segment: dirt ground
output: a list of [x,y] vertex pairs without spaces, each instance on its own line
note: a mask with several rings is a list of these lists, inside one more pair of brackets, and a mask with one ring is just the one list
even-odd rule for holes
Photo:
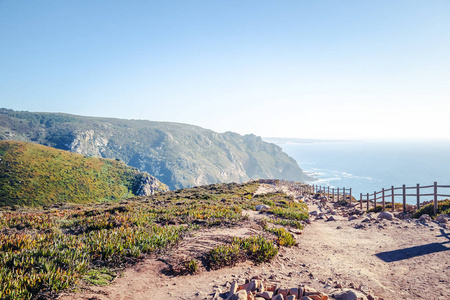
[[[162,271],[168,266],[165,257],[145,259],[127,270],[109,286],[83,288],[80,293],[60,295],[60,299],[212,299],[215,290],[221,293],[219,299],[225,299],[231,282],[244,280],[258,275],[268,282],[276,283],[291,287],[304,284],[331,295],[339,287],[355,289],[380,299],[450,299],[450,230],[432,222],[423,224],[415,221],[398,219],[377,221],[377,214],[363,215],[349,222],[347,215],[347,210],[334,207],[331,202],[327,208],[319,209],[313,199],[304,199],[312,213],[311,224],[306,226],[302,234],[296,234],[299,246],[290,248],[281,248],[278,256],[272,262],[255,266],[249,262],[239,264],[232,268],[226,268],[214,271],[204,271],[196,275],[178,276],[165,275]],[[228,236],[250,236],[263,233],[255,220],[268,215],[252,211],[246,211],[249,217],[244,226],[204,230],[197,232],[183,241],[175,252],[182,256],[190,256],[204,252],[221,242]],[[274,187],[264,186],[258,193],[272,191]],[[336,221],[326,220],[332,216]]]

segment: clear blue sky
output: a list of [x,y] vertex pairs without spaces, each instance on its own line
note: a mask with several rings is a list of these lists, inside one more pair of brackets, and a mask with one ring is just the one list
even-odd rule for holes
[[415,0],[401,1],[335,1],[273,1],[218,0],[172,1],[168,0],[154,1],[38,1],[0,0],[0,106],[17,110],[60,112],[85,115],[190,123],[218,131],[234,131],[242,134],[251,133],[264,136],[319,138],[450,138],[449,128],[450,100],[450,1]]

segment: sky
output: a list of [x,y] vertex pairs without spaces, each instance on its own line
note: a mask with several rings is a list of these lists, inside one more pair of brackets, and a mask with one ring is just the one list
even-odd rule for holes
[[220,132],[231,131],[268,137],[347,139],[450,139],[448,118],[450,114],[450,1],[383,0],[375,1],[347,0],[295,0],[289,1],[255,0],[182,0],[124,1],[0,0],[0,107],[18,110],[45,112],[61,112],[81,115],[189,123]]

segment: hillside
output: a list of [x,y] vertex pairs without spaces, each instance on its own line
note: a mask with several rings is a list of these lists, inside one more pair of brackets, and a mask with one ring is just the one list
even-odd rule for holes
[[11,141],[0,141],[0,206],[24,205],[31,206],[39,206],[62,202],[79,203],[86,203],[104,200],[116,200],[140,194],[150,194],[157,190],[167,190],[166,186],[153,177],[128,166],[119,161],[94,158],[31,143]]
[[260,137],[253,135],[242,136],[233,132],[219,133],[191,125],[174,123],[87,117],[55,113],[34,113],[0,109],[0,140],[10,140],[29,141],[85,155],[122,160],[129,165],[151,174],[173,189],[220,182],[243,182],[253,178],[273,178],[302,181],[307,178],[294,160],[282,151],[280,147],[263,141]]

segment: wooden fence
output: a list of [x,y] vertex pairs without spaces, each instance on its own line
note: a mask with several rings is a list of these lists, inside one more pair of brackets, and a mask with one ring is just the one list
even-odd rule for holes
[[[415,197],[417,209],[421,208],[421,197],[433,197],[434,210],[434,214],[437,214],[438,200],[439,197],[450,197],[450,194],[444,194],[444,190],[449,191],[450,185],[439,185],[435,181],[433,185],[421,186],[418,184],[412,187],[407,187],[403,185],[399,187],[384,188],[380,191],[375,191],[371,194],[360,194],[359,204],[361,209],[363,208],[363,202],[366,202],[367,208],[369,210],[372,202],[374,208],[381,203],[383,211],[386,209],[386,203],[391,203],[391,208],[393,212],[395,209],[396,198],[400,197],[402,201],[403,212],[406,212],[406,201],[407,197]],[[296,189],[301,193],[321,194],[336,201],[344,200],[352,203],[353,200],[351,188],[330,188],[329,186],[309,185],[298,183],[285,181],[281,181],[280,183]],[[424,192],[422,192],[426,189],[430,190]]]

